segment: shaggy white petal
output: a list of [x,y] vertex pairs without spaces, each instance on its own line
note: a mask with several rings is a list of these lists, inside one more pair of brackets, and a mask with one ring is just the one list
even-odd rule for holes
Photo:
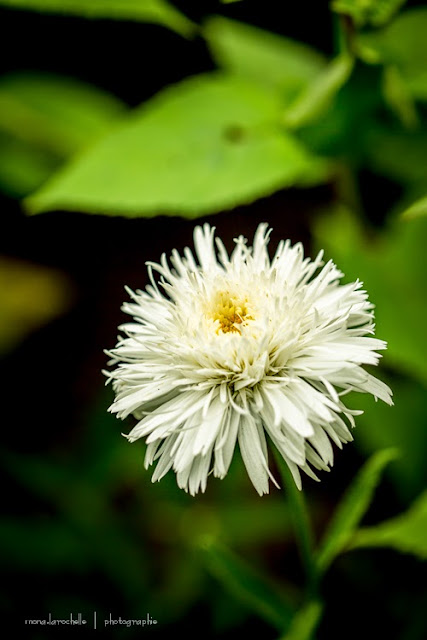
[[143,437],[147,444],[145,463],[147,467],[158,461],[152,480],[160,480],[171,468],[176,472],[178,485],[193,494],[205,490],[209,473],[222,479],[227,474],[237,443],[249,476],[259,494],[268,492],[270,479],[275,482],[269,470],[267,435],[287,463],[297,486],[301,488],[300,469],[317,481],[313,468],[328,471],[333,462],[333,444],[340,448],[352,439],[351,431],[357,412],[346,407],[342,398],[350,391],[366,392],[392,405],[391,392],[386,385],[364,370],[363,365],[377,366],[385,342],[374,337],[373,307],[359,281],[344,285],[339,284],[343,275],[331,261],[324,264],[322,251],[314,260],[304,258],[303,245],[280,241],[274,257],[270,259],[267,248],[270,232],[265,223],[258,226],[252,248],[242,236],[236,239],[234,251],[229,255],[220,239],[214,237],[214,229],[207,224],[194,230],[195,256],[188,247],[181,255],[174,249],[169,262],[164,254],[158,263],[147,263],[150,283],[143,292],[127,290],[131,301],[123,304],[123,311],[133,319],[119,327],[121,334],[115,349],[107,352],[113,369],[106,374],[115,391],[115,400],[109,409],[123,420],[132,414],[138,421],[127,437],[132,442]]

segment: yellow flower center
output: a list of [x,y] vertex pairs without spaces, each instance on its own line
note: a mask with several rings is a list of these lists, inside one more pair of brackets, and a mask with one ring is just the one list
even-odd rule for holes
[[229,291],[220,291],[215,296],[210,315],[214,321],[218,321],[220,325],[217,334],[221,331],[225,333],[232,332],[241,333],[239,326],[249,320],[254,320],[248,311],[248,299],[240,300],[235,296],[231,295]]

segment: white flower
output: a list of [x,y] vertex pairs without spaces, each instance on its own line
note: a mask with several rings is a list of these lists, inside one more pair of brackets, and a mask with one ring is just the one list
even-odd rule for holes
[[[268,492],[271,475],[268,464],[266,435],[270,438],[290,468],[297,486],[301,488],[300,469],[317,480],[312,468],[328,470],[333,461],[332,441],[339,447],[353,439],[348,428],[354,426],[354,415],[361,413],[347,408],[342,399],[350,391],[367,392],[391,405],[391,392],[388,387],[363,369],[362,365],[377,365],[380,356],[375,351],[386,348],[386,342],[374,338],[373,307],[359,281],[344,285],[339,282],[342,274],[331,261],[323,265],[321,252],[314,261],[303,257],[303,245],[281,241],[271,261],[267,248],[270,233],[264,223],[258,227],[252,248],[247,247],[245,238],[239,237],[230,257],[219,239],[214,244],[214,230],[207,224],[195,228],[194,241],[199,265],[188,248],[180,255],[174,250],[170,259],[171,269],[164,254],[159,264],[147,263],[151,283],[144,291],[128,292],[133,300],[122,307],[135,320],[119,327],[125,336],[109,354],[115,367],[108,375],[117,396],[110,409],[123,419],[132,414],[139,421],[127,437],[131,442],[146,437],[146,468],[157,460],[153,481],[159,480],[172,468],[176,472],[178,485],[193,494],[205,489],[209,472],[220,478],[226,476],[237,442],[250,479],[260,495]],[[158,283],[153,272],[161,275]]]

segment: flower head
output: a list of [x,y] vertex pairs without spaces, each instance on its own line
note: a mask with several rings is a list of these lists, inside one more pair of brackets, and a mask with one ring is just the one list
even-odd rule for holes
[[374,337],[373,307],[359,281],[344,285],[340,284],[342,274],[331,261],[323,264],[321,252],[313,261],[304,257],[302,245],[281,241],[271,261],[267,249],[270,234],[265,223],[258,226],[251,249],[240,236],[230,257],[220,239],[214,237],[214,229],[206,224],[194,230],[194,241],[198,262],[187,247],[181,255],[174,249],[169,264],[164,254],[159,264],[147,263],[151,283],[144,291],[128,292],[133,301],[124,304],[123,310],[134,319],[120,327],[124,335],[109,355],[115,368],[107,374],[112,381],[116,396],[110,410],[123,419],[131,414],[139,421],[127,437],[132,442],[140,438],[146,438],[146,467],[158,460],[152,481],[159,480],[172,468],[176,472],[178,485],[193,494],[205,489],[209,473],[221,479],[227,474],[237,442],[250,479],[260,495],[268,492],[271,473],[268,466],[267,437],[273,442],[291,470],[297,486],[301,488],[300,469],[317,480],[313,469],[328,470],[333,461],[332,442],[339,447],[352,439],[349,427],[354,427],[354,415],[361,413],[346,407],[342,399],[350,391],[367,392],[391,405],[391,391],[387,386],[363,369],[362,365],[377,365],[380,356],[375,352],[386,348],[386,343]]

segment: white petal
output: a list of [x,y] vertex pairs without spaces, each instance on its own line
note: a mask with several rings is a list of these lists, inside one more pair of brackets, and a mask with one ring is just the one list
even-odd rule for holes
[[207,450],[211,448],[213,443],[218,435],[226,415],[227,411],[219,397],[216,397],[212,402],[198,427],[194,443],[193,450],[194,455],[201,453],[202,455],[206,454]]
[[238,433],[238,440],[240,449],[245,466],[249,476],[257,492],[261,495],[269,492],[267,465],[260,441],[258,432],[255,421],[251,416],[242,416],[240,420],[240,425]]
[[217,477],[225,477],[231,463],[232,457],[235,449],[240,420],[240,413],[229,412],[229,416],[224,427],[224,432],[223,436],[215,446],[215,460],[214,475]]
[[333,450],[330,441],[323,428],[319,426],[315,425],[314,430],[314,435],[308,439],[309,441],[316,449],[325,463],[325,464],[329,465],[333,465]]
[[264,391],[265,395],[272,406],[275,416],[275,424],[278,425],[283,421],[298,433],[304,437],[310,437],[313,433],[313,427],[303,414],[292,402],[286,395],[286,389],[282,391],[273,386]]

